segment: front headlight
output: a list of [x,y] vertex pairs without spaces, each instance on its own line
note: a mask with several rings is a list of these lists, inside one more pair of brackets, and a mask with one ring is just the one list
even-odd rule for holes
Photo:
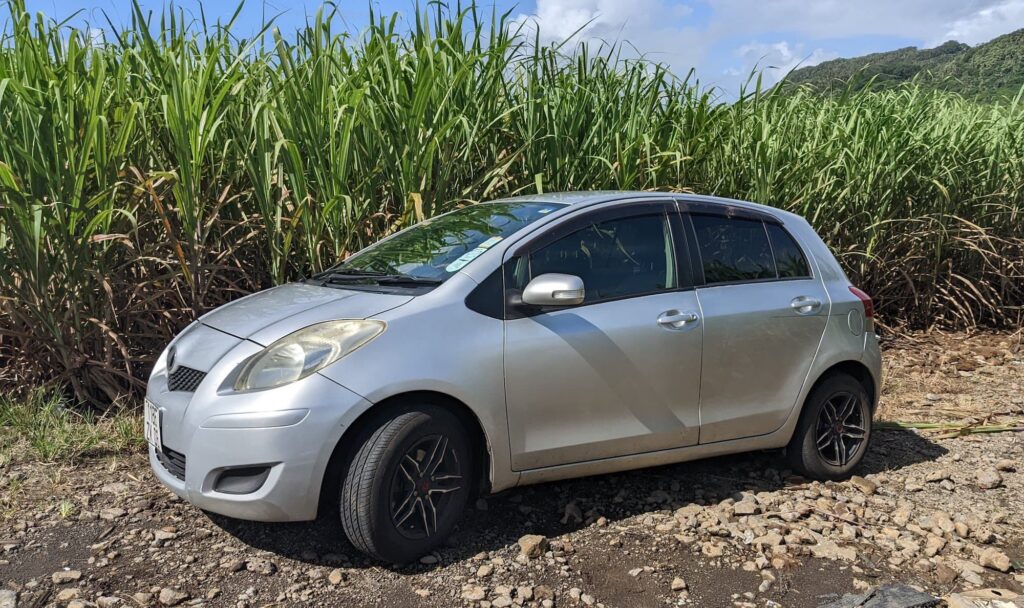
[[376,320],[338,320],[324,322],[306,327],[278,340],[244,363],[234,385],[236,391],[245,391],[272,388],[299,380],[327,366],[364,345],[384,331],[386,323]]

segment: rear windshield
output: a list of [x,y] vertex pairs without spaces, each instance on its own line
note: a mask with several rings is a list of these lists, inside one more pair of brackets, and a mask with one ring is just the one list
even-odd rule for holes
[[526,226],[563,206],[558,203],[519,202],[475,204],[422,222],[358,252],[333,269],[339,271],[367,271],[429,279],[444,280],[467,265],[489,249]]

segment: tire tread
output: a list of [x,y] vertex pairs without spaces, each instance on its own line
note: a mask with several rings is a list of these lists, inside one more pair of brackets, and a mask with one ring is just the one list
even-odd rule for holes
[[361,445],[351,460],[342,484],[340,507],[340,514],[343,528],[350,541],[358,549],[380,560],[385,560],[373,541],[373,535],[370,529],[374,481],[387,451],[393,444],[394,440],[407,426],[416,422],[418,417],[428,416],[424,413],[415,411],[401,414],[382,423],[374,431]]

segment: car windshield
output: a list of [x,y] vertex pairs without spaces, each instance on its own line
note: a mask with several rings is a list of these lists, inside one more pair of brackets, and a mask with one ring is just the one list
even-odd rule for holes
[[557,203],[522,202],[476,204],[427,220],[358,252],[324,274],[361,276],[370,279],[377,275],[435,282],[443,281],[504,239],[531,223],[563,206]]

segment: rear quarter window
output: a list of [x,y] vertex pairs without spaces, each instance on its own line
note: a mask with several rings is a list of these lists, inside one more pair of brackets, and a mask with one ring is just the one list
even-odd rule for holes
[[766,224],[767,231],[770,239],[779,278],[809,278],[811,275],[807,259],[799,246],[790,234],[781,226],[774,224]]

